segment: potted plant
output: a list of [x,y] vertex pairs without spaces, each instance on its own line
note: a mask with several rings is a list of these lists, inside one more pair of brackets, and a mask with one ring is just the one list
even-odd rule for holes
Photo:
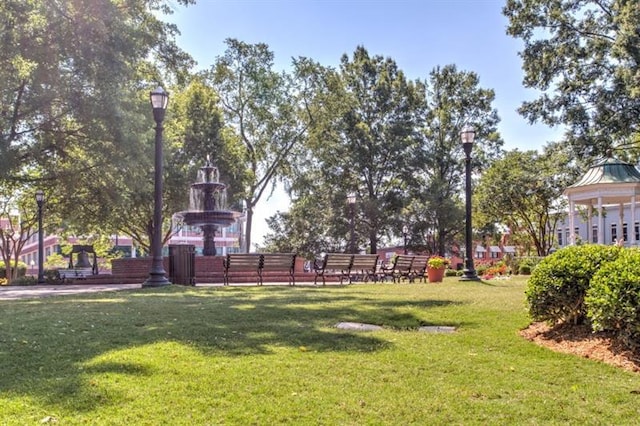
[[448,264],[448,260],[441,256],[436,255],[429,258],[427,262],[427,273],[429,282],[442,282],[445,274],[445,270]]

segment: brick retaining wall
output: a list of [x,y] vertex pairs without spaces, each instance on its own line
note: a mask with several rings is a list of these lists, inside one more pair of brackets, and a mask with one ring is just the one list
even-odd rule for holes
[[[115,281],[123,281],[126,277],[127,281],[138,279],[142,282],[148,277],[151,264],[152,258],[148,257],[140,258],[128,258],[116,259],[112,261],[112,275]],[[196,283],[222,283],[223,277],[223,262],[224,256],[195,256],[195,275]],[[297,281],[304,281],[313,280],[315,273],[307,273],[303,272],[305,259],[301,258],[297,258],[295,264],[294,272]],[[234,279],[235,282],[250,282],[255,281],[255,274],[248,273],[246,277],[239,276]],[[281,277],[275,274],[269,274],[269,281],[282,281],[286,282],[288,278],[285,273]],[[165,272],[169,273],[169,261],[168,257],[164,257],[163,261]]]

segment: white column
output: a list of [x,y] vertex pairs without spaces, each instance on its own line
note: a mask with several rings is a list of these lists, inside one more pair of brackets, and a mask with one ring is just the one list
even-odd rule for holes
[[636,211],[636,197],[634,194],[631,199],[630,213],[631,217],[630,218],[630,227],[628,231],[629,233],[629,240],[630,246],[636,246],[637,242],[635,238],[635,233]]
[[575,203],[570,198],[569,203],[569,239],[568,244],[571,245],[575,245],[576,241],[574,230],[574,217]]
[[604,242],[604,222],[602,201],[602,197],[600,195],[598,198],[598,244],[603,244]]
[[586,242],[588,243],[592,243],[593,241],[593,204],[591,204],[591,200],[589,200],[589,207],[587,207],[587,238]]
[[[623,240],[624,232],[623,234],[624,218],[624,205],[623,203],[619,203],[619,215],[618,230],[618,234],[617,239],[619,240]],[[627,229],[627,232],[629,232],[629,229]]]

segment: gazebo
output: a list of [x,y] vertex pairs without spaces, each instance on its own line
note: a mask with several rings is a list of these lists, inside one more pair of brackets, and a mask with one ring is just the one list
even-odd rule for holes
[[[624,219],[625,205],[630,205],[630,226],[635,226],[637,219],[636,206],[640,192],[640,171],[632,164],[610,157],[602,160],[590,167],[588,171],[574,184],[565,189],[564,193],[569,199],[569,230],[575,230],[576,205],[584,205],[587,209],[587,231],[593,232],[593,237],[597,229],[597,243],[604,244],[604,209],[609,206],[616,206],[619,213],[617,227],[620,231],[618,238],[624,237]],[[635,228],[632,228],[628,235],[627,242],[631,245],[637,245]],[[576,233],[571,231],[569,238],[569,244],[576,244]],[[594,207],[598,218],[594,218]],[[597,219],[597,227],[592,222]]]

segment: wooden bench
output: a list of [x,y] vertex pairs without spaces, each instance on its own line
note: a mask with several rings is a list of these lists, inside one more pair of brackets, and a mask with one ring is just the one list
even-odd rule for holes
[[226,259],[223,259],[223,285],[229,285],[229,279],[231,274],[238,273],[244,273],[251,272],[256,274],[258,286],[262,284],[260,270],[262,262],[262,255],[254,253],[245,254],[237,253],[227,255]]
[[386,266],[383,266],[381,270],[382,274],[382,279],[389,277],[393,278],[393,282],[400,282],[403,277],[407,277],[410,281],[412,270],[412,265],[414,257],[413,255],[397,255],[391,264]]
[[260,278],[260,285],[262,284],[264,277],[264,272],[268,272],[279,273],[286,272],[289,280],[289,285],[295,285],[295,278],[294,274],[296,254],[290,253],[280,254],[282,253],[265,253],[261,255],[262,257],[262,262],[259,270]]
[[63,282],[76,279],[84,279],[95,274],[93,268],[74,268],[72,269],[58,269],[57,273],[59,277]]
[[321,277],[323,285],[326,285],[326,276],[339,277],[341,285],[345,278],[350,279],[350,273],[353,260],[353,254],[335,253],[327,253],[319,264],[316,259],[313,266],[315,272],[314,285],[317,285],[318,277]]
[[421,282],[424,282],[427,269],[427,262],[430,257],[429,255],[416,255],[413,260],[411,268],[410,281],[411,282],[417,277],[419,277]]
[[290,253],[283,254],[277,253],[267,253],[263,254],[257,253],[242,254],[238,253],[228,254],[225,260],[223,258],[223,284],[228,286],[230,276],[236,273],[255,273],[257,280],[257,285],[262,285],[266,276],[264,272],[271,273],[285,273],[288,279],[289,285],[295,285],[295,278],[294,273],[296,254]]
[[354,254],[350,271],[350,284],[353,279],[362,279],[363,282],[367,282],[371,277],[375,281],[377,281],[377,265],[379,256],[376,254]]

